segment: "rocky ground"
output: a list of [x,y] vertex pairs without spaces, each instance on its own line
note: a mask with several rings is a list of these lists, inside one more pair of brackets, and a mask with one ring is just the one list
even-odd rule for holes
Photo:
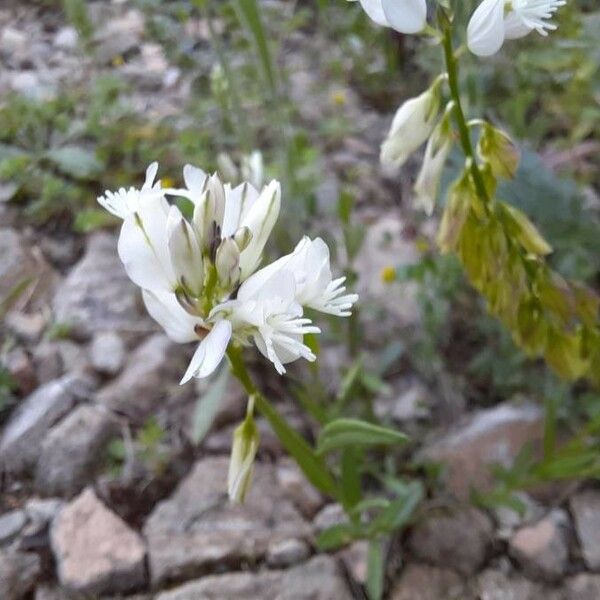
[[[198,448],[190,440],[190,426],[202,384],[177,386],[191,349],[172,344],[145,315],[138,293],[126,276],[116,254],[116,234],[109,232],[59,239],[21,225],[13,210],[0,203],[0,298],[25,276],[35,276],[37,284],[5,318],[6,363],[18,386],[19,402],[0,426],[0,600],[76,598],[316,600],[364,599],[366,545],[359,542],[330,555],[316,551],[315,534],[342,518],[341,508],[312,490],[264,423],[259,460],[252,489],[244,506],[230,506],[225,495],[230,433],[244,411],[243,393],[231,382],[211,431]],[[522,518],[508,510],[483,511],[468,505],[470,488],[490,486],[489,463],[510,463],[526,440],[540,441],[544,417],[539,406],[515,399],[485,410],[466,413],[464,403],[449,408],[447,398],[438,398],[412,375],[390,382],[394,393],[378,402],[378,409],[406,429],[425,426],[429,431],[417,453],[417,460],[446,462],[444,493],[428,502],[420,520],[388,548],[387,580],[390,600],[597,600],[600,596],[600,490],[583,486],[542,490],[521,497],[528,510]],[[38,97],[50,96],[63,82],[84,82],[91,69],[101,69],[117,55],[134,52],[122,73],[138,84],[140,109],[149,115],[174,111],[189,90],[177,69],[169,64],[158,45],[142,41],[143,17],[124,2],[99,3],[98,48],[94,59],[79,56],[76,31],[57,18],[42,22],[37,9],[15,6],[0,8],[0,88]],[[419,315],[409,288],[385,287],[379,275],[385,265],[414,261],[419,252],[405,234],[405,219],[398,208],[363,213],[370,232],[358,265],[363,302],[386,309],[396,326],[416,324]],[[345,90],[349,115],[359,115],[374,139],[353,140],[328,158],[334,170],[376,155],[377,141],[389,118],[364,110],[351,90]],[[149,460],[141,460],[134,435],[152,416],[165,432]],[[314,82],[306,74],[307,58],[297,53],[293,91],[302,97]],[[122,439],[119,470],[111,470],[106,453],[112,439]],[[280,406],[307,436],[311,427],[287,399]],[[385,190],[386,183],[370,170],[365,194]],[[68,336],[49,335],[52,323],[71,323]],[[309,112],[314,105],[306,102],[306,122],[319,117]]]

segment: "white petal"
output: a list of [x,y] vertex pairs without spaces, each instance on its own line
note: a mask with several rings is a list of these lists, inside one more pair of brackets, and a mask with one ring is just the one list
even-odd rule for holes
[[185,184],[188,190],[195,196],[199,196],[203,191],[206,181],[207,175],[203,170],[190,164],[186,164],[183,169],[183,175]]
[[248,212],[251,206],[253,206],[259,196],[259,192],[249,183],[244,183],[228,191],[225,202],[222,230],[222,237],[230,237],[237,231],[243,218]]
[[381,0],[381,3],[385,17],[392,28],[401,33],[410,34],[420,32],[425,27],[427,14],[426,0]]
[[382,4],[382,0],[359,0],[362,7],[367,14],[373,21],[379,25],[389,27],[390,25],[387,20],[383,10]]
[[242,271],[242,280],[249,276],[258,266],[265,245],[279,215],[281,198],[281,188],[279,182],[273,181],[263,189],[259,197],[242,220],[240,226],[247,226],[252,234],[252,238],[240,257],[240,267]]
[[474,12],[469,22],[467,30],[467,41],[470,51],[479,56],[489,56],[495,54],[501,47],[504,41],[505,36],[504,31],[504,8],[505,0],[484,0]]
[[193,356],[189,366],[180,383],[183,384],[190,380],[192,377],[203,378],[208,376],[215,370],[222,360],[224,356],[231,338],[232,328],[231,323],[227,320],[223,320],[218,321],[199,345]]
[[124,220],[118,242],[118,254],[125,267],[128,275],[134,283],[143,288],[153,290],[160,289],[172,291],[176,283],[176,278],[172,268],[168,248],[166,225],[167,220],[168,204],[164,203],[152,203],[141,207],[138,212],[131,214]]
[[198,339],[198,335],[194,329],[196,325],[203,325],[203,320],[199,317],[195,317],[186,312],[181,306],[173,293],[162,291],[153,291],[143,290],[142,294],[145,305],[151,317],[162,327],[169,338],[177,343],[185,343],[194,341]]
[[[155,161],[148,166],[145,177],[145,182],[142,189],[152,189],[154,185],[154,180],[156,176],[159,167],[158,162]],[[160,184],[157,185],[160,186]]]
[[532,31],[532,29],[524,23],[514,11],[510,11],[505,17],[504,21],[505,39],[516,39],[524,37]]

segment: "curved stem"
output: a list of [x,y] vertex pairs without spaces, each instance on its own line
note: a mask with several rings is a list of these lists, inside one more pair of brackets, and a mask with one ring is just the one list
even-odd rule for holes
[[467,123],[461,101],[458,80],[458,65],[453,48],[452,37],[452,29],[449,24],[444,27],[444,37],[443,42],[444,54],[451,96],[455,104],[454,115],[456,124],[458,128],[462,149],[470,164],[470,170],[477,193],[483,202],[485,207],[488,207],[490,199],[486,189],[482,174],[478,166],[470,136],[468,123]]
[[309,481],[319,490],[337,499],[338,495],[337,485],[322,456],[316,454],[314,450],[296,430],[289,426],[287,422],[257,388],[248,371],[243,360],[241,348],[233,344],[227,349],[227,355],[230,362],[232,372],[240,382],[246,392],[251,398],[255,406],[264,416],[288,453],[292,456]]

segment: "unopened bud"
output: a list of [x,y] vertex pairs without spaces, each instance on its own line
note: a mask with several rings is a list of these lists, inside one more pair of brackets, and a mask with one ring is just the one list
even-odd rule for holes
[[504,132],[494,127],[487,122],[483,126],[477,149],[479,155],[481,159],[488,162],[495,177],[509,179],[513,178],[517,170],[520,159],[520,153],[508,135]]
[[220,283],[227,288],[233,287],[239,282],[240,274],[240,251],[236,242],[231,238],[227,238],[222,240],[216,251],[215,264]]
[[[249,405],[248,413],[245,419],[234,431],[231,455],[228,474],[228,493],[231,502],[238,503],[243,503],[251,484],[255,457],[259,446],[260,436],[252,415],[252,405]],[[253,403],[253,398],[248,402]]]

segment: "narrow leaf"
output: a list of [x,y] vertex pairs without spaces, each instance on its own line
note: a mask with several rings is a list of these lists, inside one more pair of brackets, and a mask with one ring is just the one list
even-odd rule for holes
[[348,447],[402,444],[408,442],[408,436],[398,431],[355,419],[342,418],[333,421],[324,427],[319,437],[316,451],[320,454]]

